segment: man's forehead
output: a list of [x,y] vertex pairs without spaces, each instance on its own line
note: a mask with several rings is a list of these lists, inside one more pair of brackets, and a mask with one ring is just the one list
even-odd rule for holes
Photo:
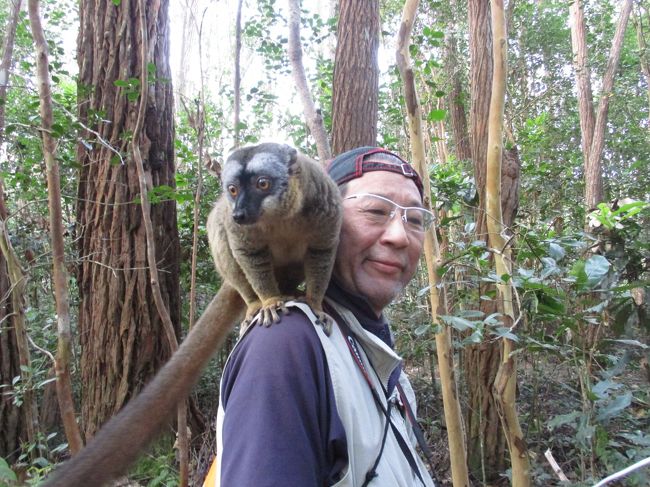
[[390,199],[403,206],[421,206],[422,202],[419,191],[414,181],[400,174],[384,171],[375,171],[363,174],[363,176],[352,180],[347,183],[347,187],[346,194],[350,195],[354,193],[364,192],[376,194]]

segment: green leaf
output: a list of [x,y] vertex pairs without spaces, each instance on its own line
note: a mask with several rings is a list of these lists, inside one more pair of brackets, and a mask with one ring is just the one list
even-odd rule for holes
[[121,2],[121,0],[112,0],[113,4],[116,6],[120,6]]
[[553,242],[549,244],[549,254],[555,261],[559,261],[563,259],[565,257],[566,253],[564,249],[559,245]]
[[57,123],[53,123],[51,127],[51,135],[56,138],[60,137],[65,133],[65,129],[64,128],[61,124]]
[[430,111],[428,117],[428,121],[434,122],[437,121],[443,121],[446,115],[446,110],[439,109],[435,109]]
[[594,289],[608,273],[610,266],[609,261],[604,257],[600,255],[594,255],[586,261],[584,270],[587,278],[587,286]]
[[128,88],[130,85],[127,81],[121,80],[116,80],[112,83],[117,87]]
[[429,324],[422,324],[424,325],[420,325],[414,332],[415,335],[419,337],[420,337],[426,334],[430,329],[431,328]]
[[9,483],[17,483],[17,477],[4,458],[0,457],[0,480],[0,484]]
[[609,380],[604,380],[599,382],[592,387],[591,392],[596,395],[599,399],[603,399],[607,397],[608,391],[613,390],[619,389],[622,385],[616,382]]
[[566,424],[573,425],[575,424],[575,421],[578,417],[580,413],[574,410],[573,412],[566,414],[556,416],[547,423],[547,427],[550,431]]
[[472,322],[466,319],[460,317],[447,315],[441,315],[440,319],[448,325],[451,326],[457,330],[462,332],[471,329],[475,329],[476,325]]
[[512,333],[510,329],[506,327],[498,327],[494,329],[493,328],[492,333],[498,337],[508,339],[517,342],[519,341],[519,339],[516,335]]
[[636,340],[624,339],[605,339],[606,342],[619,343],[626,345],[634,346],[639,347],[644,350],[650,348],[649,346],[643,343]]
[[632,398],[632,392],[629,391],[624,394],[615,398],[600,410],[596,418],[597,421],[604,421],[613,417],[625,409],[631,404]]
[[576,286],[578,290],[582,290],[586,288],[588,279],[585,269],[586,264],[584,260],[580,260],[575,262],[569,274],[575,278]]
[[479,310],[462,310],[458,312],[460,316],[467,319],[472,318],[482,318],[485,314],[485,313]]

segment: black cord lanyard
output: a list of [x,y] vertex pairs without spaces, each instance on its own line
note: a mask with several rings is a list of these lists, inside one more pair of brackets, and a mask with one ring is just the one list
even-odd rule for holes
[[[370,388],[374,400],[386,418],[386,423],[379,453],[372,467],[366,474],[365,480],[362,487],[367,487],[371,480],[377,476],[376,469],[383,453],[388,431],[389,424],[403,453],[411,468],[415,473],[423,485],[426,485],[412,453],[401,434],[390,418],[390,411],[393,400],[388,397],[388,392],[379,381],[383,391],[388,400],[387,407],[384,406],[375,387],[374,386],[362,361],[357,342],[347,324],[343,319],[336,320],[342,331],[351,354],[354,361],[356,363]],[[412,412],[401,387],[398,384],[398,391],[401,397],[402,402],[405,406],[408,418],[412,417]],[[417,425],[414,417],[410,421],[412,425]],[[373,371],[378,378],[377,371],[373,369]]]

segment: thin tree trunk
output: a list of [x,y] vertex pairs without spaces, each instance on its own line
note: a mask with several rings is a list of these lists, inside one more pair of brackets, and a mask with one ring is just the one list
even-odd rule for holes
[[[193,220],[191,273],[189,315],[189,328],[193,328],[196,311],[196,276],[198,256],[200,208],[203,185],[203,166],[205,158],[204,150],[205,136],[205,82],[203,66],[203,18],[201,24],[196,26],[198,33],[199,66],[200,86],[199,100],[196,105],[195,120],[195,127],[198,143],[197,185],[194,200]],[[235,111],[236,125],[238,125],[239,109],[239,89],[238,85],[239,67],[239,61],[236,59],[236,68]],[[241,0],[238,9],[238,29],[240,28]],[[238,38],[239,45],[236,56],[238,57],[242,39]],[[235,145],[238,145],[238,132],[236,130]]]
[[574,66],[576,77],[576,85],[578,96],[578,109],[580,121],[581,133],[581,140],[583,159],[586,164],[589,159],[589,153],[591,146],[593,135],[595,119],[593,105],[593,97],[591,87],[591,77],[588,58],[586,39],[584,13],[581,0],[574,0],[569,9],[571,20],[571,37],[574,60]]
[[[39,425],[36,400],[32,384],[31,361],[25,318],[24,300],[26,279],[15,251],[12,246],[5,224],[8,214],[5,204],[4,186],[0,178],[0,300],[0,377],[0,383],[9,385],[10,389],[3,389],[4,393],[0,399],[0,425],[3,433],[0,442],[0,456],[12,462],[18,460],[21,450],[21,443],[36,444]],[[13,379],[18,376],[25,388],[21,407],[14,404],[10,393],[13,388]],[[34,449],[29,456],[33,459],[40,454]]]
[[472,155],[466,113],[466,108],[463,102],[464,93],[463,92],[461,78],[461,65],[458,59],[459,54],[458,52],[456,34],[452,30],[445,48],[445,70],[449,73],[450,79],[450,89],[446,99],[448,104],[456,156],[460,160],[468,161],[472,159]]
[[196,0],[185,0],[184,2],[181,44],[180,53],[180,59],[177,78],[178,82],[176,89],[178,96],[178,100],[187,95],[187,78],[188,70],[191,60],[191,46],[193,43],[193,36],[194,30],[192,26],[196,8]]
[[[19,375],[23,383],[30,384],[29,373],[31,362],[24,318],[24,297],[25,279],[19,261],[9,239],[5,225],[8,215],[5,203],[4,184],[0,178],[0,259],[0,384],[10,386],[0,397],[0,429],[3,433],[0,439],[0,457],[4,458],[10,463],[14,463],[19,458],[21,442],[32,443],[35,439],[35,431],[39,429],[32,416],[36,406],[31,389],[27,389],[29,402],[20,407],[15,404],[11,396],[13,379]],[[21,0],[14,0],[6,24],[2,56],[0,63],[0,147],[4,141],[5,111],[17,24],[19,19]]]
[[15,40],[15,35],[21,7],[21,0],[11,0],[12,8],[7,21],[4,38],[2,57],[0,64],[0,147],[4,141],[5,114],[6,98],[9,82],[10,74],[13,57],[13,51]]
[[[507,63],[507,41],[503,0],[492,0],[491,5],[492,30],[493,74],[490,108],[486,181],[486,203],[489,244],[493,250],[497,276],[511,276],[511,251],[505,233],[501,203],[501,169],[503,153],[503,134]],[[515,402],[516,394],[516,358],[512,353],[514,349],[514,341],[504,337],[501,366],[498,371],[493,392],[510,452],[513,487],[526,487],[530,485],[530,467],[528,459],[528,451],[518,419]],[[501,313],[506,327],[512,330],[515,325],[512,282],[509,277],[507,282],[500,280],[497,285],[499,309]]]
[[380,21],[378,0],[342,0],[339,5],[339,15],[332,98],[332,153],[336,155],[351,149],[366,145],[375,146],[377,138],[378,100],[378,54]]
[[[453,483],[456,487],[469,485],[466,458],[465,439],[454,371],[453,349],[449,327],[442,327],[442,331],[436,334],[436,342],[445,418],[448,436]],[[426,176],[428,172],[425,159],[420,106],[417,97],[413,72],[409,52],[412,28],[420,0],[407,0],[404,6],[397,47],[396,58],[403,82],[409,125],[409,131],[413,163],[419,173]],[[430,284],[430,295],[432,315],[432,323],[436,323],[438,314],[445,313],[444,299],[439,296],[440,277],[437,271],[441,261],[441,256],[435,228],[425,234],[424,250]],[[426,207],[430,207],[430,185],[428,177],[423,177],[425,199],[424,203]]]
[[66,436],[71,452],[74,454],[82,448],[83,443],[76,420],[70,372],[72,342],[68,290],[68,278],[65,265],[65,251],[64,246],[59,167],[55,157],[56,144],[51,134],[53,120],[47,43],[41,23],[38,0],[29,0],[28,7],[32,34],[35,42],[37,75],[40,99],[40,111],[42,130],[43,153],[46,164],[49,208],[49,219],[53,258],[53,277],[57,317],[58,346],[55,366],[57,379],[57,393]]
[[635,25],[638,45],[640,53],[640,63],[642,72],[645,78],[647,87],[646,91],[648,100],[648,117],[650,120],[650,53],[649,53],[644,31],[644,13],[646,18],[648,16],[647,12],[644,12],[641,5],[639,3],[639,9],[635,19]]
[[[172,355],[178,350],[178,344],[174,326],[160,290],[158,269],[156,259],[156,248],[153,225],[151,218],[151,209],[148,197],[148,192],[151,188],[149,175],[145,171],[139,146],[143,143],[143,129],[149,94],[148,64],[154,60],[149,58],[149,42],[147,34],[146,10],[146,0],[139,0],[139,15],[141,42],[140,93],[140,100],[136,122],[132,135],[131,150],[132,156],[137,168],[140,188],[140,196],[143,222],[146,234],[147,256],[151,288],[156,307],[162,322]],[[188,486],[189,476],[189,452],[187,424],[187,403],[184,398],[178,405],[177,416],[177,428],[179,460],[179,486],[184,487]]]
[[289,0],[289,41],[288,52],[292,67],[292,72],[295,83],[302,102],[304,115],[308,126],[317,146],[318,157],[323,164],[331,158],[331,152],[326,131],[324,126],[321,112],[316,109],[307,80],[302,60],[302,49],[300,37],[300,0]]
[[585,201],[587,209],[596,207],[596,205],[604,200],[604,195],[601,158],[604,145],[609,102],[612,95],[614,80],[617,71],[625,33],[633,4],[633,0],[626,0],[622,7],[607,64],[606,71],[604,75],[593,132],[593,137],[586,162],[585,173],[586,177],[585,186]]
[[[487,340],[482,343],[465,348],[464,354],[468,401],[467,415],[468,459],[470,471],[478,478],[486,482],[491,482],[499,478],[505,467],[505,453],[506,439],[501,426],[492,390],[501,358],[500,347],[497,342]],[[479,201],[478,209],[475,213],[476,223],[476,239],[487,241],[486,198],[486,182],[489,116],[492,84],[493,62],[491,50],[492,38],[489,2],[479,1],[470,1],[468,5],[470,37],[471,147],[475,178]],[[496,302],[480,300],[480,309],[487,315],[496,311]],[[479,296],[490,292],[491,285],[487,283],[479,283]]]
[[241,16],[243,0],[238,0],[235,27],[235,45],[234,68],[234,85],[233,89],[234,93],[233,121],[234,125],[234,147],[237,148],[240,144],[240,121],[241,99],[241,68],[240,64],[242,43],[241,38]]

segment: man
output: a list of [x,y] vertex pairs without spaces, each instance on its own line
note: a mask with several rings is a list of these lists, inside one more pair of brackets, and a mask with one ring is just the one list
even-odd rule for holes
[[343,198],[343,220],[339,246],[331,283],[327,293],[325,309],[336,321],[330,336],[325,335],[307,305],[297,303],[272,327],[251,326],[234,349],[224,370],[217,430],[217,484],[225,487],[268,486],[306,487],[335,486],[432,486],[433,482],[414,447],[412,411],[415,407],[413,390],[401,370],[401,360],[392,349],[392,336],[382,311],[402,290],[414,275],[423,246],[424,233],[433,220],[433,215],[422,207],[422,182],[412,167],[396,155],[382,149],[364,147],[344,153],[331,161],[327,172],[339,184]]

